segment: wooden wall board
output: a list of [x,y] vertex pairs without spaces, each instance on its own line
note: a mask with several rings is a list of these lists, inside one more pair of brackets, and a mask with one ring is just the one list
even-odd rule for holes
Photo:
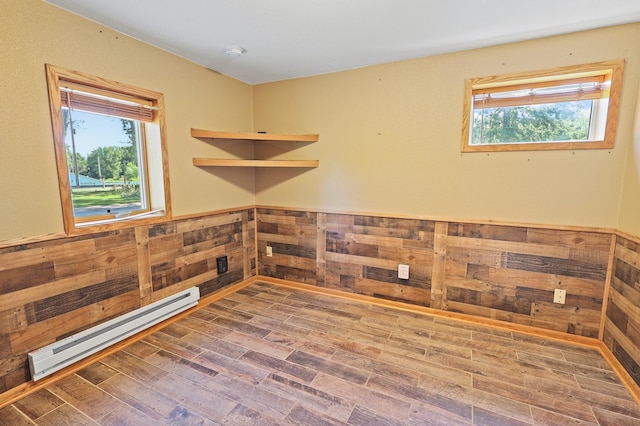
[[606,320],[604,321],[603,342],[637,385],[640,386],[640,253],[640,244],[628,238],[618,235],[615,244],[613,270],[606,311]]
[[[255,216],[253,207],[237,211],[229,211],[157,224],[148,224],[78,236],[36,241],[0,248],[0,343],[4,352],[0,364],[0,393],[30,380],[26,353],[194,285],[199,286],[202,297],[256,275],[255,243]],[[219,275],[217,271],[216,256],[227,255],[229,260],[229,272]]]
[[[511,226],[453,223],[448,225],[443,297],[443,303],[450,308],[454,306],[458,312],[497,318],[510,318],[499,312],[515,314],[510,321],[591,337],[597,337],[600,322],[607,266],[609,237],[598,233],[522,228]],[[552,301],[555,287],[567,290],[566,304],[555,306]],[[470,305],[487,309],[471,309]],[[528,320],[520,315],[530,316]]]
[[602,341],[636,384],[640,386],[640,243],[625,236],[617,235],[615,243],[614,258],[612,264],[613,268]]
[[[430,304],[431,266],[433,259],[433,235],[435,223],[428,221],[399,218],[292,211],[284,209],[258,209],[258,242],[260,275],[283,279],[287,276],[293,277],[295,281],[401,301],[405,297],[414,304],[426,305]],[[398,263],[410,264],[410,280],[397,280]],[[267,258],[264,254],[267,243],[273,248],[273,256]]]
[[[433,221],[429,220],[358,214],[323,213],[289,210],[285,208],[257,208],[260,275],[283,279],[288,276],[299,282],[442,309],[530,325],[535,324],[544,328],[589,337],[597,336],[602,316],[604,291],[611,245],[611,234],[573,229],[546,229],[536,226]],[[552,302],[555,288],[567,289],[566,305],[556,305]],[[410,264],[410,280],[400,280],[396,277],[399,263]],[[317,224],[318,214],[326,217],[322,226],[306,228],[301,218]],[[263,255],[267,241],[272,245],[274,255],[269,258]]]
[[[256,213],[258,260],[258,273],[262,275],[317,285],[318,247],[318,218],[316,213],[296,211],[284,211],[271,209],[257,208]],[[266,256],[266,246],[272,247],[273,254],[271,258]]]

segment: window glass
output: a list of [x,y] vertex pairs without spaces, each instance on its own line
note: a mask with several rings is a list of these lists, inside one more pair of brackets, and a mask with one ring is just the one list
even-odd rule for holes
[[126,119],[78,110],[63,108],[63,117],[65,132],[65,144],[67,148],[67,158],[74,216],[78,220],[104,215],[114,215],[118,217],[148,210],[144,181],[143,144],[140,134],[140,122],[136,120]]

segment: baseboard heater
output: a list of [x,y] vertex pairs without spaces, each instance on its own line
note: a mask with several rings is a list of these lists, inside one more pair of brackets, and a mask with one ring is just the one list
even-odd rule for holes
[[200,296],[198,287],[193,287],[148,305],[66,338],[32,352],[28,353],[29,366],[33,380],[36,381],[101,350],[196,305]]

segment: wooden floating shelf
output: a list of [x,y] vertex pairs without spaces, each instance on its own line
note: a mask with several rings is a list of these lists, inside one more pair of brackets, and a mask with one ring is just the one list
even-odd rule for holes
[[301,168],[316,168],[319,164],[319,160],[256,160],[234,159],[197,158],[193,158],[193,165],[201,167],[213,166],[218,167],[253,167],[292,168],[296,167]]
[[317,142],[319,138],[319,134],[307,134],[297,135],[279,134],[261,133],[239,132],[225,132],[196,129],[192,128],[191,131],[191,136],[198,138],[226,139],[239,140],[264,141],[279,141],[302,142]]

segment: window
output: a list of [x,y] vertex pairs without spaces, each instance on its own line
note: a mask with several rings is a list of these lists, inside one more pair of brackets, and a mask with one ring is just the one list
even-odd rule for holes
[[623,61],[610,61],[514,75],[469,79],[465,81],[462,152],[580,149],[613,148],[622,80]]
[[94,225],[106,225],[126,221],[170,216],[170,201],[166,149],[164,143],[163,94],[48,65],[46,66],[55,150],[64,224],[67,233],[72,233],[77,229]]

